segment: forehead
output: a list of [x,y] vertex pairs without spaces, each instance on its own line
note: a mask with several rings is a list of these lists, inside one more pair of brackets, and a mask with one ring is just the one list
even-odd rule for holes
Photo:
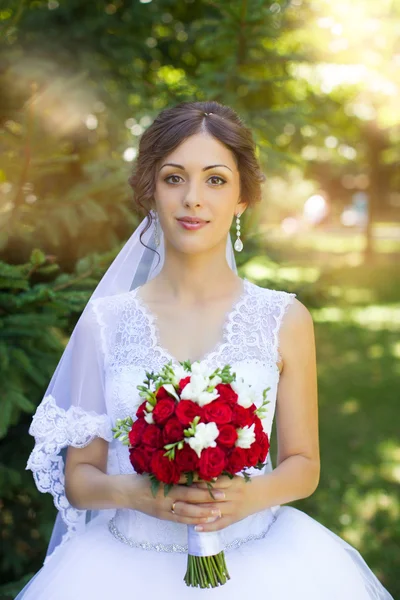
[[237,165],[236,158],[232,151],[221,142],[209,134],[199,133],[191,136],[180,143],[175,149],[165,156],[160,164],[162,164],[167,161],[178,162],[188,168],[191,167],[196,168],[197,166],[201,168],[207,164],[215,164],[220,163],[225,164],[232,169],[232,171],[236,170]]

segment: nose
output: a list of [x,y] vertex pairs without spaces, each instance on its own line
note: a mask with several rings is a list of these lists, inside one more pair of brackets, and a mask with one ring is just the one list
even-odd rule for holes
[[185,207],[196,207],[201,206],[201,193],[195,183],[192,183],[192,184],[189,188],[187,193],[184,198],[184,203]]
[[187,198],[186,198],[184,203],[185,207],[189,208],[192,207],[198,207],[200,206],[200,202],[195,200],[195,201],[188,200]]

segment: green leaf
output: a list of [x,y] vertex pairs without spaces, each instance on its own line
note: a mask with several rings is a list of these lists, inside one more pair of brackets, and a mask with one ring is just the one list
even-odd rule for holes
[[31,263],[34,265],[38,266],[44,264],[46,261],[46,256],[44,252],[37,248],[33,250],[32,250],[30,258]]
[[216,500],[215,496],[213,494],[213,487],[211,483],[210,482],[206,482],[207,487],[211,497],[215,500]]
[[164,497],[166,497],[171,489],[172,489],[173,485],[174,484],[164,484]]
[[154,498],[156,497],[160,487],[160,481],[159,481],[153,476],[151,479],[151,491]]

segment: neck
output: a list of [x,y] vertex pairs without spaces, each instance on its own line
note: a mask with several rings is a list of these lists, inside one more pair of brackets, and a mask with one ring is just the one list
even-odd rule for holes
[[166,247],[164,265],[158,276],[153,279],[159,292],[175,301],[181,301],[185,303],[196,303],[200,301],[232,294],[242,284],[239,277],[230,267],[226,258],[226,247],[224,242],[223,248],[217,246],[206,253],[191,254],[178,253],[173,249]]

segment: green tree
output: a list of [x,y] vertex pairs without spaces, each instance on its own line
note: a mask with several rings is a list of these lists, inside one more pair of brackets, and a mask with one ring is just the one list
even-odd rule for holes
[[291,72],[299,101],[307,97],[305,107],[309,121],[301,127],[288,127],[278,141],[283,150],[293,148],[301,154],[305,162],[304,176],[315,179],[328,193],[334,204],[343,207],[357,190],[365,191],[369,198],[369,217],[365,235],[365,261],[373,259],[372,231],[375,222],[381,219],[398,219],[399,196],[398,149],[400,138],[400,112],[397,99],[400,86],[398,63],[398,30],[400,22],[400,1],[378,3],[360,0],[350,3],[339,1],[334,3],[324,0],[318,4],[297,2],[298,7],[292,7],[291,15],[301,26],[289,37],[293,48],[300,46],[307,59],[304,63],[291,64]]

